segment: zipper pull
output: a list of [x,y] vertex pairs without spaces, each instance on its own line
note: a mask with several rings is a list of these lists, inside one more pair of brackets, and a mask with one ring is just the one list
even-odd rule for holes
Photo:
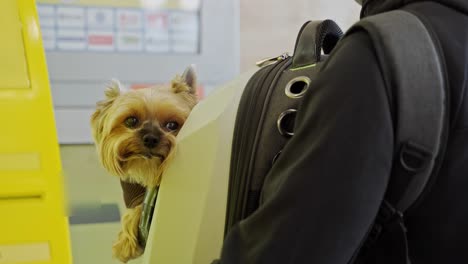
[[260,61],[256,62],[256,64],[258,67],[262,67],[276,63],[280,61],[282,61],[290,57],[289,53],[283,53],[282,55],[268,58],[264,59]]

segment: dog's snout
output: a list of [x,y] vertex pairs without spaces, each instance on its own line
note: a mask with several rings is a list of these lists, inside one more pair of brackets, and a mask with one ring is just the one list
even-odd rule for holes
[[147,134],[143,136],[143,140],[144,146],[151,149],[156,147],[159,144],[160,138],[152,134]]

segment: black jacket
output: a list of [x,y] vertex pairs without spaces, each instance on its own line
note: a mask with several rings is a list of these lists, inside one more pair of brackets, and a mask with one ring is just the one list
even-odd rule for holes
[[[393,146],[393,127],[390,105],[372,44],[365,32],[357,32],[346,37],[333,53],[314,86],[314,91],[306,95],[304,104],[298,111],[295,133],[265,181],[262,201],[259,210],[238,225],[228,234],[223,247],[220,264],[241,264],[256,263],[260,264],[289,263],[347,264],[359,248],[374,219],[385,192],[392,164]],[[443,165],[433,187],[420,204],[405,216],[408,233],[411,259],[413,264],[444,263],[468,263],[468,90],[468,0],[434,0],[430,1],[406,0],[364,0],[362,17],[394,9],[410,9],[435,31],[441,43],[447,68],[451,102],[449,139]]]

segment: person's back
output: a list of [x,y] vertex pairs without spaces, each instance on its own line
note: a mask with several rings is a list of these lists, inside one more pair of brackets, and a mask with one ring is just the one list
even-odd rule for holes
[[[357,31],[342,39],[331,55],[313,85],[314,89],[304,97],[304,105],[298,111],[294,136],[288,144],[265,179],[259,209],[231,230],[226,238],[219,263],[223,264],[246,263],[288,263],[349,264],[365,241],[386,191],[392,167],[395,140],[391,101],[378,60],[370,37],[364,31]],[[465,204],[468,199],[468,14],[468,0],[363,0],[363,17],[397,9],[407,10],[419,17],[432,33],[442,48],[450,95],[450,128],[441,170],[429,183],[421,199],[405,216],[409,246],[409,253],[412,264],[444,263],[468,263],[468,208]]]
[[433,1],[407,1],[414,2],[403,8],[419,16],[435,33],[436,37],[440,42],[445,60],[448,83],[450,90],[450,132],[442,166],[438,175],[428,186],[427,194],[421,198],[421,202],[411,211],[407,213],[406,218],[408,233],[410,255],[413,264],[432,263],[468,263],[468,207],[466,203],[468,199],[468,63],[468,0],[435,0]]

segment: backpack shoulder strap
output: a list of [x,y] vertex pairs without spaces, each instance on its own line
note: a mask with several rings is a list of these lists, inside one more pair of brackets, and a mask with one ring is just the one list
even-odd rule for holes
[[[347,34],[360,30],[366,31],[372,40],[383,74],[386,85],[391,97],[394,123],[395,145],[394,162],[390,179],[383,203],[367,240],[363,247],[364,252],[377,241],[393,241],[391,246],[386,245],[387,251],[394,258],[381,263],[408,263],[407,242],[403,219],[403,215],[418,199],[425,189],[430,178],[435,177],[441,162],[440,158],[445,149],[448,125],[448,90],[446,86],[444,60],[437,41],[419,18],[407,11],[397,10],[365,18],[352,27]],[[380,238],[383,229],[390,237]]]
[[392,173],[391,181],[387,191],[386,200],[392,204],[399,212],[405,212],[416,200],[422,192],[428,181],[432,172],[443,141],[448,98],[446,94],[443,60],[437,46],[428,30],[416,16],[406,11],[398,10],[374,16],[364,19],[354,26],[368,32],[374,44],[385,78],[386,83],[392,94],[394,103],[395,137],[396,148],[395,163]]

